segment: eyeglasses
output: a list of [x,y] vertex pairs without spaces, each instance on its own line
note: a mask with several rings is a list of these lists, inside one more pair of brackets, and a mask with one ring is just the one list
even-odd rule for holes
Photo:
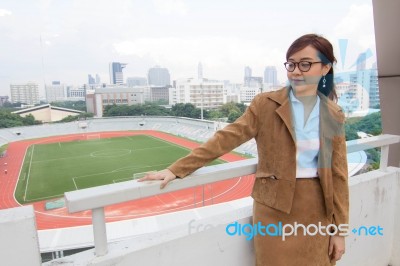
[[288,72],[292,72],[295,70],[296,66],[296,64],[301,72],[305,72],[309,71],[312,65],[312,64],[319,63],[323,63],[319,61],[320,62],[299,61],[301,62],[286,62],[284,63],[285,67],[286,68]]

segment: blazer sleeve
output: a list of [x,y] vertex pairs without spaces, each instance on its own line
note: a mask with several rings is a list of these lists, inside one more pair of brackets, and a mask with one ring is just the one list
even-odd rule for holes
[[192,150],[190,154],[178,160],[167,168],[178,177],[182,178],[190,174],[208,163],[239,146],[257,135],[258,130],[257,111],[257,102],[259,97],[255,97],[250,105],[246,110],[243,115],[234,122],[230,124],[218,131],[206,142],[200,146]]
[[[344,127],[344,123],[340,123],[339,132],[335,137],[334,135],[333,143],[332,166],[333,192],[333,221],[338,227],[340,224],[344,224],[348,225],[349,221],[349,196],[348,173],[347,152],[346,145],[346,141]],[[344,122],[344,116],[343,119]]]

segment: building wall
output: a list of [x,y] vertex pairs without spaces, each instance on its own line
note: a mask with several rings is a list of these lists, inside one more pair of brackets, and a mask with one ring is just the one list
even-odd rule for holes
[[[374,23],[375,31],[377,59],[378,66],[381,109],[383,133],[400,135],[400,125],[399,121],[400,107],[399,103],[400,95],[400,91],[399,87],[400,81],[400,35],[398,34],[400,22],[400,1],[387,1],[373,0]],[[400,143],[390,147],[389,161],[390,165],[400,167]],[[398,261],[400,264],[400,256],[397,254]]]
[[59,84],[61,85],[46,85],[45,87],[46,99],[48,103],[59,101],[65,101],[67,97],[67,96],[64,84]]
[[128,77],[127,80],[127,86],[131,87],[138,86],[146,86],[148,85],[147,80],[146,78],[142,77]]
[[61,110],[53,109],[49,107],[50,108],[45,108],[21,114],[19,116],[24,117],[30,114],[32,114],[35,118],[35,120],[38,120],[44,122],[44,123],[53,122],[59,121],[68,116],[75,116],[79,115],[78,113]]
[[356,83],[343,82],[336,84],[336,88],[338,99],[338,103],[343,109],[347,116],[353,113],[361,111],[368,111],[370,105],[369,102],[369,95],[367,91],[360,85]]
[[163,68],[156,66],[157,67],[150,68],[148,72],[148,84],[151,86],[167,86],[171,84],[170,81],[170,76],[169,72],[167,68]]
[[240,91],[240,102],[244,103],[246,102],[248,103],[252,101],[255,96],[261,92],[260,89],[261,88],[253,87],[242,87]]
[[75,113],[64,111],[59,110],[51,109],[51,120],[52,122],[57,121],[59,121],[69,116],[76,116],[80,114],[76,113]]
[[39,95],[39,91],[38,84],[36,83],[27,83],[23,84],[11,84],[10,86],[11,98],[11,103],[15,103],[19,102],[31,105],[39,104],[40,102]]
[[154,102],[161,100],[163,100],[169,102],[169,87],[151,87],[150,92],[151,97],[151,101]]
[[216,109],[224,104],[224,86],[223,82],[212,81],[205,79],[200,80],[198,79],[183,79],[176,81],[176,88],[171,88],[172,92],[171,95],[170,104],[183,103],[191,103],[198,108],[202,107],[206,109]]
[[145,96],[146,91],[150,91],[148,87],[137,87],[115,86],[117,87],[112,87],[98,88],[91,92],[86,95],[86,100],[87,110],[95,115],[95,117],[103,117],[103,111],[105,106],[114,104],[119,105],[127,105],[144,104],[146,99]]
[[66,92],[67,100],[72,100],[70,101],[77,100],[85,100],[86,88],[86,86],[80,87],[67,86],[66,88]]

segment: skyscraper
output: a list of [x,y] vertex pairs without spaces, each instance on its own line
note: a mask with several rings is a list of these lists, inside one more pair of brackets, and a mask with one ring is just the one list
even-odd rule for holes
[[96,76],[96,84],[100,84],[101,80],[100,81],[100,77],[97,73]]
[[110,84],[123,84],[124,82],[122,69],[126,67],[127,63],[113,62],[109,64],[110,78]]
[[88,74],[88,84],[95,84],[95,80],[91,74]]
[[247,65],[244,69],[244,86],[249,86],[250,80],[252,76],[252,69],[248,66]]
[[277,70],[275,66],[267,66],[264,71],[264,83],[267,83],[269,85],[276,86],[278,84],[277,77]]
[[203,79],[203,68],[201,62],[199,62],[198,67],[198,79]]
[[154,67],[149,69],[148,74],[148,84],[151,86],[169,86],[170,84],[170,76],[169,72],[167,68],[161,68],[160,66],[156,66]]
[[45,89],[46,97],[47,102],[52,103],[50,102],[62,101],[66,100],[67,95],[66,94],[66,89],[64,85],[65,84],[61,84],[60,81],[53,81],[51,85],[45,85]]
[[247,77],[251,77],[252,75],[252,69],[248,66],[246,66],[244,70],[244,77],[246,78]]
[[357,59],[357,71],[361,71],[366,69],[366,65],[367,55],[364,51],[364,53],[360,53]]

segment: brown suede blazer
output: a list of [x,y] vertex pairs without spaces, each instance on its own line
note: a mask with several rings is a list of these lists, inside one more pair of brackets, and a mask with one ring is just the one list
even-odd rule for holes
[[[209,162],[230,151],[252,138],[256,140],[258,152],[258,162],[254,187],[251,195],[256,201],[286,213],[290,213],[296,184],[296,154],[295,133],[291,119],[291,106],[288,94],[290,88],[284,88],[277,91],[258,94],[242,116],[233,123],[218,131],[208,141],[192,151],[189,155],[177,161],[168,167],[176,176],[183,178]],[[318,157],[318,173],[325,200],[327,218],[337,225],[348,223],[349,200],[347,157],[344,129],[344,115],[340,107],[319,92],[320,102],[320,149]]]

